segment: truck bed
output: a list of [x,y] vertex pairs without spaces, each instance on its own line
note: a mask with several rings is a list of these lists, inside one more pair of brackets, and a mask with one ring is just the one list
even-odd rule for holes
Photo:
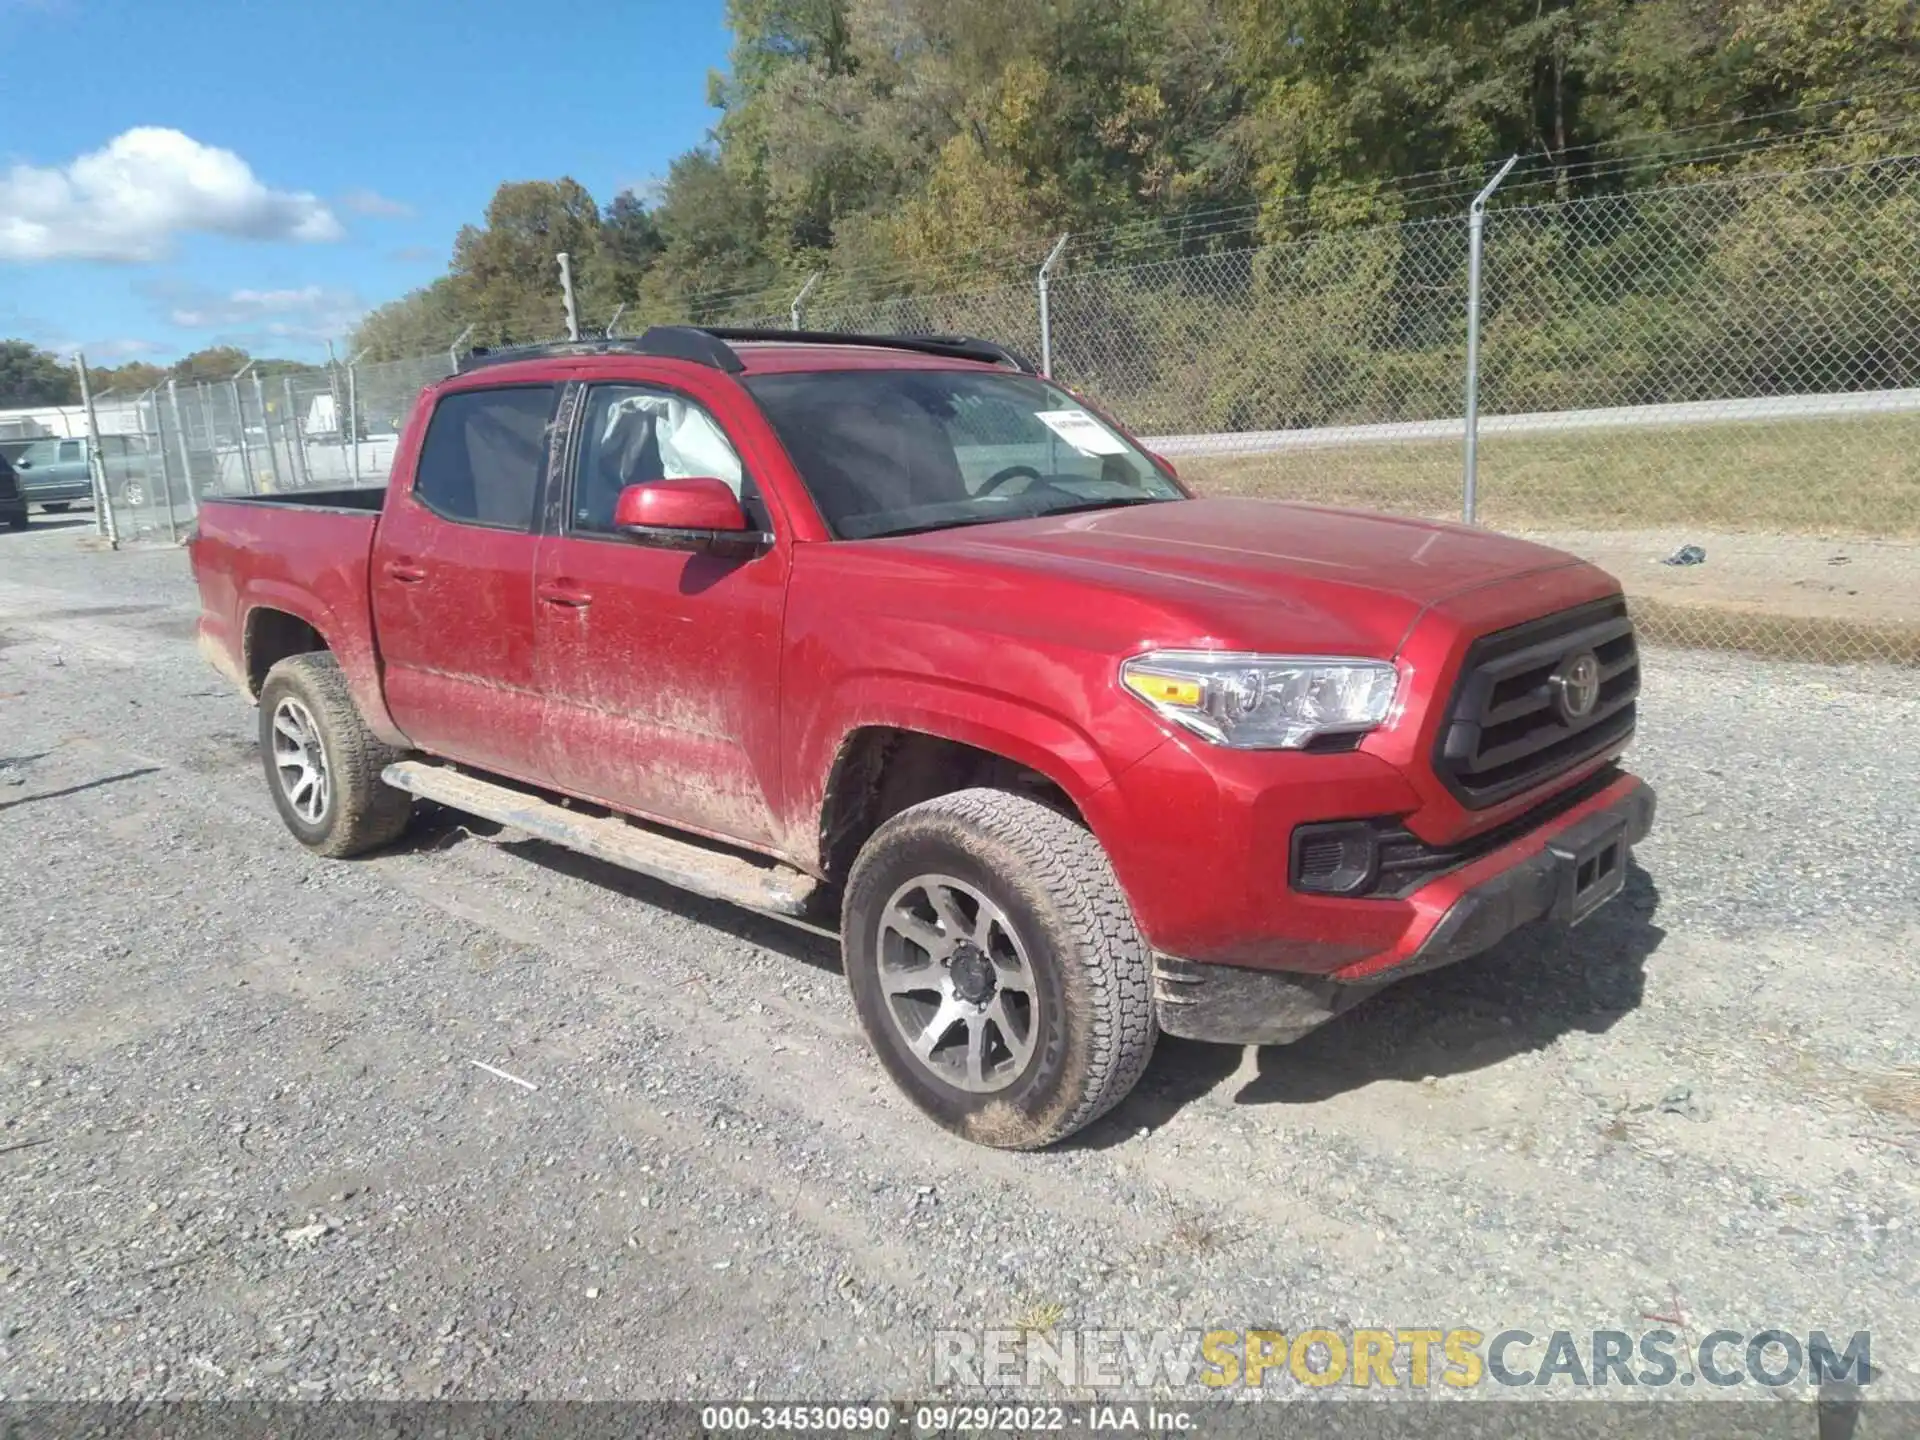
[[202,503],[191,552],[202,601],[200,643],[207,658],[251,696],[262,677],[248,659],[248,636],[262,625],[302,622],[327,639],[354,695],[376,729],[391,732],[380,692],[370,597],[370,564],[384,488],[303,491],[259,496],[209,498]]
[[258,495],[205,497],[212,502],[274,507],[378,513],[383,507],[386,493],[386,486],[328,489],[313,489]]

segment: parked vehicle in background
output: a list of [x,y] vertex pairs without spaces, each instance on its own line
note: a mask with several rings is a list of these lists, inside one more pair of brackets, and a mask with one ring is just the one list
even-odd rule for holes
[[[91,442],[85,438],[46,437],[26,443],[14,461],[29,500],[52,512],[64,511],[75,502],[93,500],[93,482],[90,462]],[[109,494],[137,509],[158,498],[147,493],[150,468],[147,436],[108,434],[98,437]]]
[[998,346],[968,339],[657,328],[638,340],[480,357],[418,398],[386,489],[207,500],[191,545],[205,654],[259,704],[260,751],[273,800],[295,838],[322,855],[347,856],[394,840],[421,796],[732,902],[818,926],[836,921],[856,1011],[881,1062],[911,1100],[942,1125],[983,1144],[1028,1148],[1061,1139],[1116,1105],[1143,1071],[1159,1032],[1246,1045],[1293,1040],[1396,979],[1482,952],[1525,923],[1577,924],[1623,889],[1630,849],[1652,826],[1653,792],[1615,765],[1635,729],[1637,642],[1616,580],[1574,556],[1471,528],[1250,499],[1197,499],[1117,425]]
[[5,456],[0,454],[0,522],[15,530],[26,529],[29,523],[28,503],[21,488],[17,474]]
[[92,499],[93,490],[86,440],[58,437],[37,439],[20,451],[13,463],[27,499],[50,511],[64,511],[74,502]]

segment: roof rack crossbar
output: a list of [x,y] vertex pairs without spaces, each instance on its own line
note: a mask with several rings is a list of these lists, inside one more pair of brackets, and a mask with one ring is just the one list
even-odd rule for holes
[[463,374],[475,369],[525,360],[627,354],[641,355],[655,353],[639,340],[624,338],[595,340],[542,342],[476,348],[461,357],[457,372]]
[[883,348],[1008,366],[1027,374],[1037,373],[1031,362],[1018,353],[990,341],[963,335],[890,335],[657,324],[637,338],[564,341],[474,349],[460,359],[459,373],[522,360],[628,354],[685,360],[735,374],[746,368],[729,342],[771,342]]
[[994,342],[972,336],[937,334],[867,334],[825,331],[714,327],[700,327],[704,333],[722,341],[793,343],[891,348],[933,355],[1007,365],[1026,373],[1036,373],[1033,365],[1025,357]]

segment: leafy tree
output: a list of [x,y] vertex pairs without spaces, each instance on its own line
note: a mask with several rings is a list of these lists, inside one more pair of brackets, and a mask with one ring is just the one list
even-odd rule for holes
[[226,380],[238,374],[252,358],[244,349],[226,345],[218,345],[191,352],[170,367],[173,378],[184,381],[203,381]]
[[549,339],[561,333],[565,321],[555,255],[569,253],[577,284],[594,266],[599,248],[600,212],[591,194],[571,178],[554,181],[513,182],[500,186],[487,208],[484,226],[465,226],[455,240],[452,270],[453,292],[458,308],[476,327],[476,342]]
[[78,376],[59,357],[24,340],[0,340],[0,407],[21,407],[70,404],[79,401]]
[[[1844,161],[1885,153],[1894,126],[1920,126],[1920,24],[1908,0],[1254,0],[727,0],[733,50],[709,90],[722,115],[707,141],[677,158],[654,193],[624,192],[603,209],[572,179],[502,184],[481,222],[460,232],[449,276],[369,315],[355,341],[381,355],[434,351],[472,322],[477,343],[558,335],[562,320],[554,252],[570,252],[585,325],[626,305],[625,320],[777,314],[810,270],[829,273],[816,300],[875,302],[975,285],[996,257],[1024,270],[1060,230],[1116,236],[1116,254],[1141,241],[1183,253],[1247,248],[1250,225],[1208,222],[1224,206],[1257,218],[1260,238],[1275,244],[1422,215],[1459,214],[1485,168],[1514,151],[1545,157],[1510,189],[1530,200],[1592,196],[1701,172],[1771,164],[1746,143],[1802,134],[1806,156]],[[1370,250],[1360,294],[1393,306],[1410,283],[1399,260],[1380,270]],[[1255,402],[1222,395],[1227,412]]]
[[116,367],[90,367],[90,380],[96,395],[110,390],[121,392],[143,392],[165,382],[169,372],[165,367],[138,360],[128,362]]

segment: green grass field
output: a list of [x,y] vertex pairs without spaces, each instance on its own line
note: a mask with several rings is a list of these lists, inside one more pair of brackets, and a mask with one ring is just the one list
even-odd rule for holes
[[[1492,528],[1541,533],[1583,552],[1605,551],[1608,532],[1676,531],[1706,544],[1714,570],[1686,577],[1718,582],[1732,537],[1800,537],[1780,549],[1810,551],[1814,538],[1920,541],[1920,414],[1878,418],[1813,420],[1483,437],[1478,520]],[[1834,610],[1832,576],[1848,579],[1861,569],[1808,574],[1785,564],[1757,587],[1735,583],[1727,594],[1680,593],[1673,572],[1620,568],[1644,635],[1657,642],[1811,661],[1920,664],[1920,620],[1908,586],[1866,578]],[[1462,454],[1459,442],[1419,442],[1258,454],[1179,457],[1180,473],[1202,493],[1268,496],[1451,519],[1461,517]],[[1769,553],[1757,539],[1744,548]]]
[[[1483,436],[1480,447],[1479,520],[1495,528],[1604,530],[1691,527],[1706,531],[1920,538],[1920,414],[1889,417]],[[1180,457],[1182,476],[1206,493],[1264,495],[1457,519],[1461,502],[1461,445],[1450,441],[1368,445],[1260,454]]]

